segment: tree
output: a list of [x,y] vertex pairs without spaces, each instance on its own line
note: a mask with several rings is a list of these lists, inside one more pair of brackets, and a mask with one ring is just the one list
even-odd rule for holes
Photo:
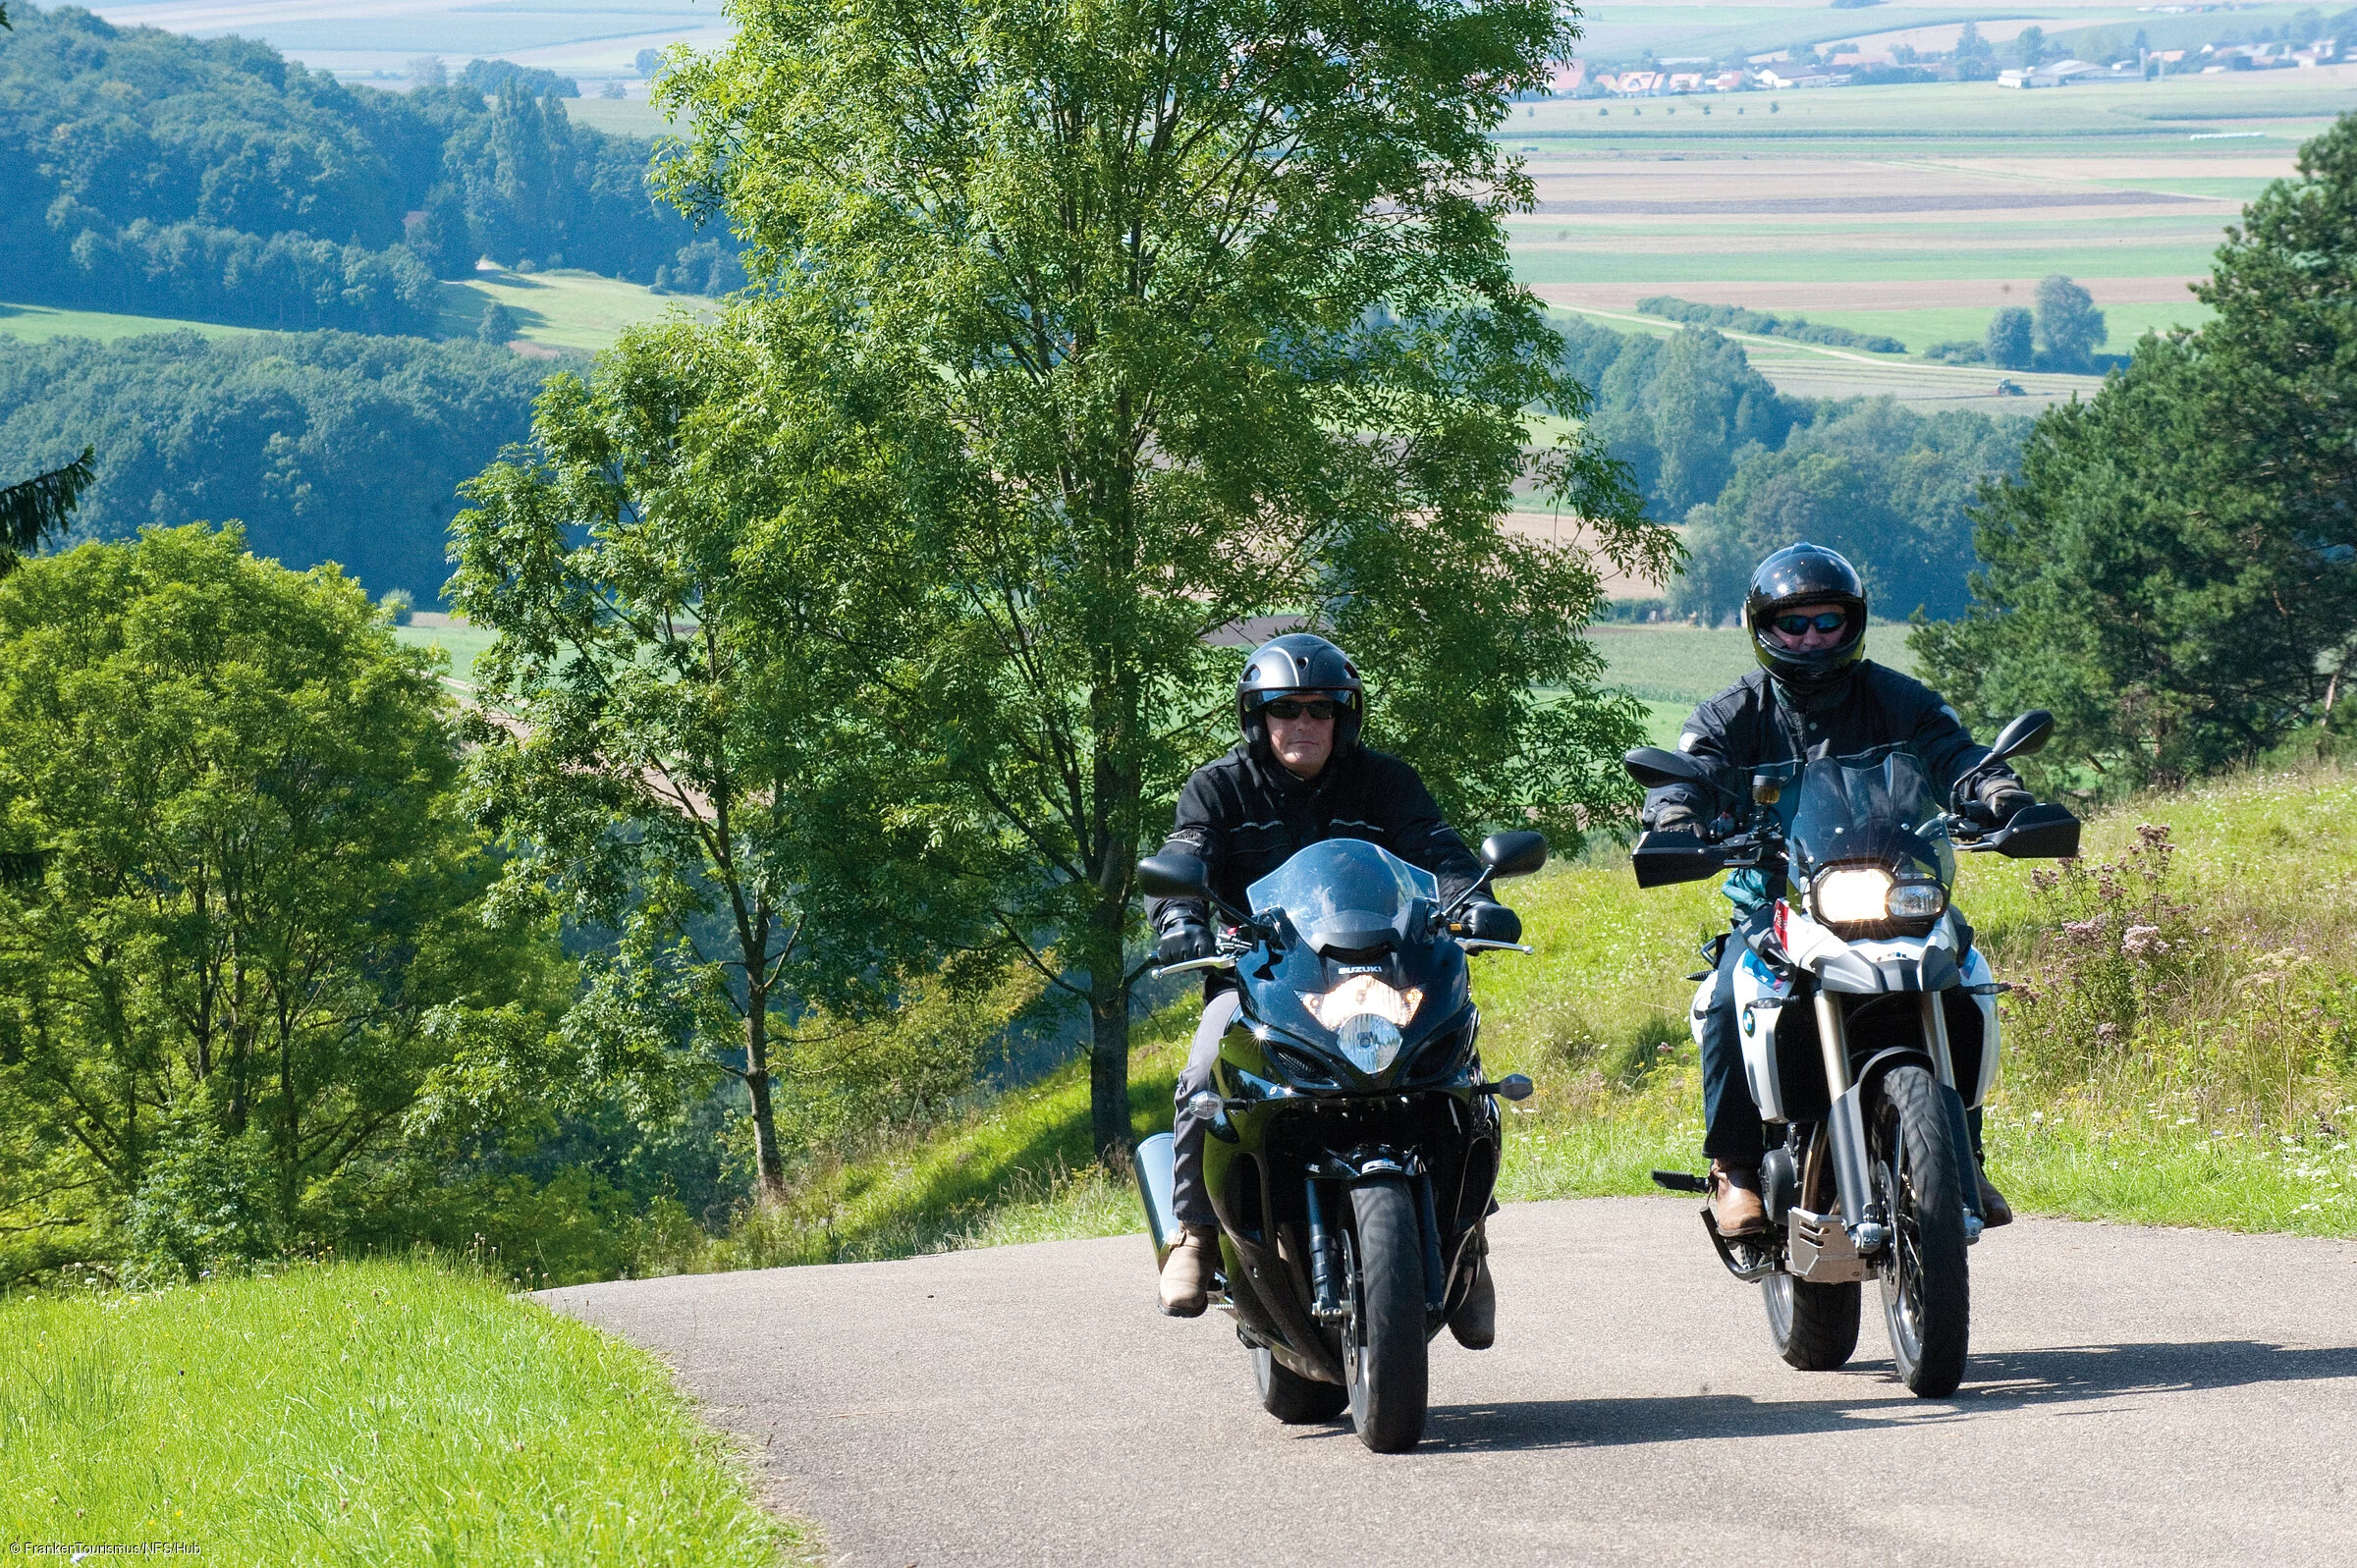
[[36,1192],[0,1180],[1,1233],[32,1227],[1,1268],[16,1273],[66,1257],[108,1257],[106,1230],[140,1211],[151,1233],[185,1242],[199,1211],[238,1210],[243,1246],[301,1245],[342,1233],[336,1184],[396,1155],[422,1088],[483,1029],[525,1028],[547,957],[533,934],[485,933],[476,907],[489,871],[450,792],[458,769],[449,713],[422,655],[400,648],[362,593],[331,568],[300,574],[247,555],[240,531],[192,525],[28,562],[0,586],[0,835],[45,853],[44,877],[0,898],[0,1125],[37,1129]]
[[94,449],[86,445],[76,460],[0,489],[0,577],[5,577],[45,538],[62,530],[82,493],[95,479]]
[[2018,479],[1986,492],[1975,542],[1989,568],[1975,580],[1971,615],[1916,633],[1923,660],[1945,689],[1987,721],[2035,704],[2056,711],[2072,757],[2093,757],[2116,781],[2179,781],[2259,753],[2296,727],[2330,717],[2357,637],[2357,322],[2347,310],[2357,272],[2357,117],[2345,116],[2299,151],[2297,179],[2275,182],[2228,234],[2199,294],[2218,313],[2200,333],[2147,339],[2091,403],[2056,406],[2037,423]]
[[1995,313],[1987,330],[1984,349],[1989,362],[2001,368],[2026,370],[2033,364],[2035,356],[2034,321],[2031,310],[2020,307],[2004,307]]
[[493,301],[486,305],[477,327],[476,336],[478,341],[486,345],[505,346],[521,335],[521,324],[515,312],[503,302]]
[[643,77],[652,79],[661,69],[664,57],[661,51],[651,48],[641,48],[633,58],[634,69]]
[[2046,59],[2046,40],[2042,27],[2033,26],[2024,28],[2015,39],[2016,51],[2024,69],[2034,69]]
[[2093,350],[2104,342],[2109,332],[2102,312],[2095,308],[2091,294],[2062,274],[2052,274],[2042,280],[2036,294],[2035,337],[2041,367],[2068,371],[2088,371]]
[[408,65],[408,75],[413,86],[440,87],[448,84],[449,75],[445,62],[438,56],[429,55],[411,59]]
[[1181,777],[1228,730],[1235,659],[1204,636],[1247,615],[1282,614],[1334,629],[1365,662],[1381,702],[1373,731],[1414,758],[1458,820],[1605,821],[1625,799],[1608,756],[1638,733],[1633,708],[1596,692],[1600,664],[1579,631],[1601,597],[1589,551],[1507,534],[1499,525],[1520,480],[1562,496],[1569,537],[1658,575],[1675,547],[1640,520],[1622,475],[1576,436],[1534,460],[1528,409],[1586,412],[1533,298],[1513,282],[1499,217],[1531,201],[1529,179],[1490,135],[1516,94],[1540,90],[1576,36],[1570,8],[1535,3],[1287,11],[1224,0],[1178,12],[1132,0],[1015,13],[959,0],[914,12],[758,0],[727,51],[668,70],[658,91],[694,129],[667,188],[690,212],[727,212],[776,311],[853,323],[862,351],[913,367],[959,446],[963,487],[890,551],[853,547],[911,599],[871,665],[896,730],[944,757],[962,811],[992,827],[1007,858],[990,876],[1004,932],[1090,1014],[1093,1140],[1107,1159],[1126,1149],[1133,871]]
[[866,512],[899,501],[885,477],[904,457],[891,425],[855,413],[867,395],[829,353],[772,353],[735,332],[672,323],[630,331],[587,387],[570,373],[551,378],[534,425],[539,456],[496,463],[464,489],[476,506],[454,522],[455,605],[498,639],[477,659],[472,799],[509,841],[503,908],[561,914],[595,938],[588,988],[566,1021],[598,1072],[635,1085],[640,1100],[727,1077],[743,1085],[760,1203],[781,1202],[787,1183],[772,1096],[802,1011],[820,1004],[848,1017],[885,998],[898,973],[957,944],[964,930],[909,818],[923,787],[875,765],[897,749],[842,662],[835,636],[859,629],[831,604],[865,567],[843,543],[877,533]]

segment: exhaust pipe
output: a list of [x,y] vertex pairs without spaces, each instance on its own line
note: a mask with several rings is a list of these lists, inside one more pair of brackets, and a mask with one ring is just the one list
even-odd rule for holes
[[1173,1200],[1175,1140],[1172,1133],[1160,1133],[1141,1140],[1133,1154],[1133,1168],[1159,1270],[1180,1234]]

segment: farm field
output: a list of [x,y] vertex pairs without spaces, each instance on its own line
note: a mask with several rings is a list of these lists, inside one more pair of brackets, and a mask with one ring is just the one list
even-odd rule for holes
[[166,318],[63,309],[41,305],[0,303],[0,335],[30,342],[41,342],[60,337],[83,337],[111,343],[122,339],[180,330],[193,331],[212,339],[227,338],[264,329]]
[[596,351],[611,345],[627,325],[659,317],[675,307],[691,312],[709,311],[713,301],[696,297],[659,296],[643,286],[567,268],[525,275],[485,267],[472,280],[442,284],[441,337],[472,337],[487,305],[495,300],[514,310],[523,329],[517,342],[549,351]]
[[[1983,83],[1850,88],[1629,101],[1558,100],[1525,106],[1506,130],[1533,176],[1538,208],[1509,225],[1517,272],[1544,299],[1631,330],[1635,302],[1650,293],[1767,310],[1896,337],[1916,355],[1938,342],[1980,339],[1998,308],[2030,304],[2038,279],[2059,271],[2086,286],[2107,314],[2110,351],[2126,352],[2145,332],[2201,324],[2209,312],[2189,293],[2247,200],[2292,170],[2296,146],[2357,101],[2357,66],[2010,92]],[[1889,394],[1921,407],[1985,406],[2001,372],[1743,337],[1755,364],[1784,392],[1813,398]],[[2095,378],[2011,374],[2029,395],[2006,403],[2021,412],[2096,389]]]

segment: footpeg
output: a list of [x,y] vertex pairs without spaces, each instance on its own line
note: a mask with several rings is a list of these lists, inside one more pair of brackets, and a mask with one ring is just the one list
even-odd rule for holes
[[1681,1171],[1654,1169],[1650,1173],[1652,1181],[1658,1186],[1670,1191],[1699,1194],[1708,1194],[1709,1184],[1706,1178]]

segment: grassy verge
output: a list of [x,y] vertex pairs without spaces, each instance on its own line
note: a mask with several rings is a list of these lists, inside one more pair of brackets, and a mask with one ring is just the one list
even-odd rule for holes
[[[2092,822],[2076,877],[1985,856],[1965,860],[1956,892],[2001,975],[2022,986],[2001,1006],[2005,1061],[1986,1128],[1994,1176],[2029,1214],[2356,1236],[2357,1006],[2346,1001],[2357,954],[2357,839],[2345,830],[2357,784],[2324,767],[2242,777],[2181,795],[2144,798]],[[1708,884],[1639,892],[1617,852],[1604,852],[1512,886],[1536,955],[1488,955],[1475,964],[1489,1068],[1530,1072],[1540,1092],[1511,1114],[1500,1192],[1507,1201],[1649,1192],[1652,1166],[1699,1167],[1699,1063],[1685,1021],[1696,942],[1723,926],[1725,904]],[[875,1150],[815,1174],[791,1210],[674,1265],[704,1268],[872,1257],[1006,1242],[1121,1233],[1142,1228],[1125,1179],[1088,1169],[1086,1075],[1078,1062],[933,1136]],[[1131,1079],[1138,1131],[1163,1129],[1192,1009],[1183,1003],[1146,1027]]]
[[719,1440],[691,1418],[660,1365],[638,1351],[518,1298],[464,1271],[390,1262],[318,1267],[158,1293],[0,1302],[0,1535],[13,1543],[184,1542],[213,1562],[289,1564],[445,1563],[766,1565],[806,1558],[806,1541],[757,1508]]

